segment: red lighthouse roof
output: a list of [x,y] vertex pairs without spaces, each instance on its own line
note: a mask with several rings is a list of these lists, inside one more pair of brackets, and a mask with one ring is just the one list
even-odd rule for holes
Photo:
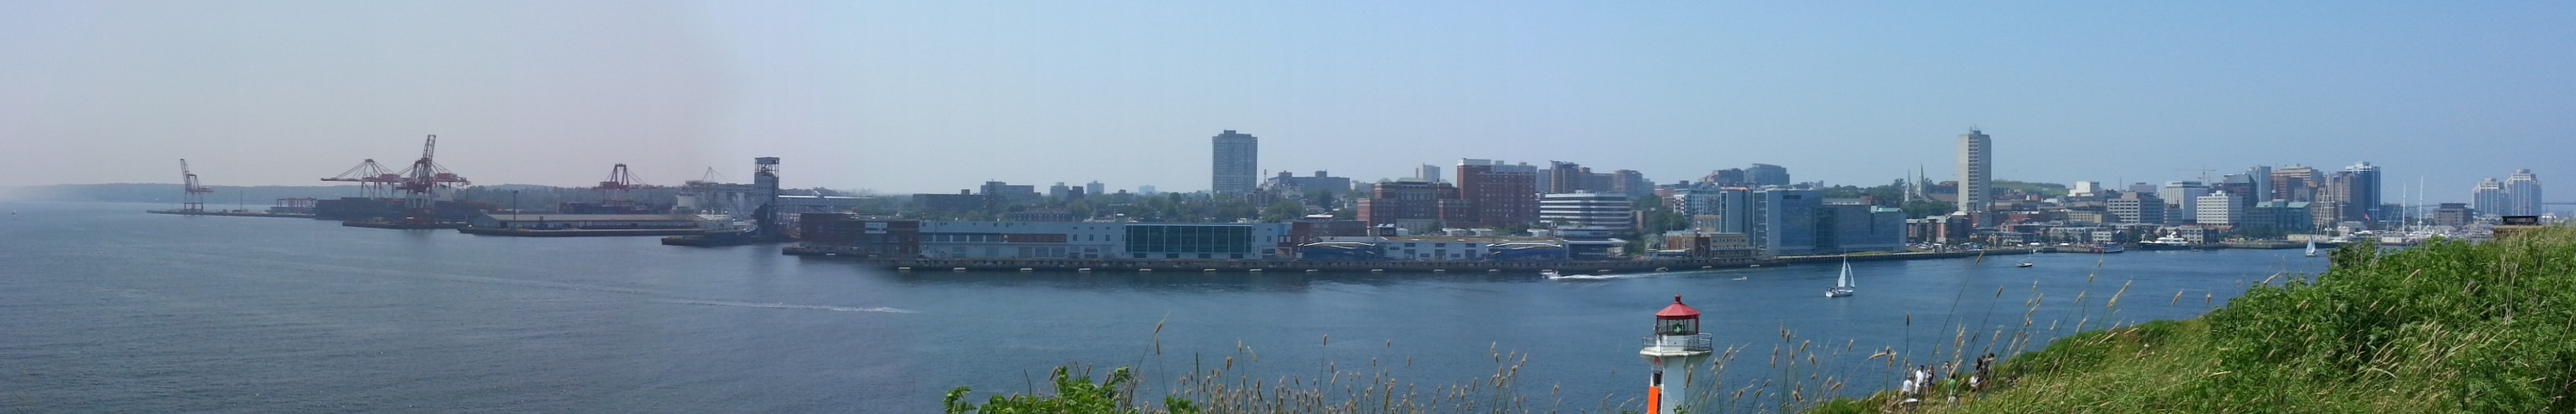
[[1663,309],[1656,314],[1656,318],[1660,320],[1683,319],[1695,319],[1699,317],[1700,313],[1693,308],[1682,303],[1680,295],[1676,295],[1674,299],[1674,303]]

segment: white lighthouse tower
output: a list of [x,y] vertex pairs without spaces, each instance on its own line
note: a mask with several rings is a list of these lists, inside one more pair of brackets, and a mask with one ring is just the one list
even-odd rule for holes
[[1656,313],[1654,333],[1644,338],[1644,348],[1639,352],[1652,368],[1647,398],[1649,414],[1666,414],[1679,413],[1692,398],[1690,387],[1695,382],[1712,382],[1716,378],[1707,378],[1707,364],[1712,352],[1712,337],[1700,331],[1698,311],[1682,303],[1681,296],[1676,295],[1672,304]]

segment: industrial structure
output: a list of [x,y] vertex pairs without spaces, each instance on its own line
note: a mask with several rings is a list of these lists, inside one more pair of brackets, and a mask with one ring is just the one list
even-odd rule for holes
[[359,198],[392,198],[392,184],[403,181],[402,176],[384,167],[372,159],[365,159],[358,165],[337,176],[319,179],[328,182],[358,182]]
[[204,196],[213,192],[211,189],[201,186],[197,175],[190,170],[185,159],[179,159],[183,175],[183,197],[181,211],[191,213],[204,211]]
[[[786,230],[791,225],[784,220],[796,212],[828,213],[836,202],[855,202],[855,198],[811,196],[785,197],[780,196],[780,157],[757,157],[752,184],[715,183],[710,180],[689,181],[683,190],[674,211],[693,212],[723,211],[737,220],[743,219],[747,211],[752,225],[743,231],[710,233],[702,236],[678,236],[663,238],[662,243],[666,245],[699,246],[715,246],[778,242],[792,239]],[[800,201],[794,206],[781,205],[782,199]]]
[[[471,185],[469,180],[450,171],[434,161],[437,135],[429,135],[425,140],[421,157],[408,168],[395,174],[399,179],[390,183],[391,190],[402,195],[398,218],[388,221],[382,216],[356,218],[343,222],[344,226],[397,229],[433,229],[460,228],[464,226],[463,217],[479,209],[468,206],[452,206],[447,199],[457,185]],[[363,192],[369,176],[351,176],[372,172],[365,170],[369,162],[326,181],[341,181],[358,180]],[[343,199],[344,202],[354,202],[369,207],[380,207],[384,204],[379,199]],[[382,182],[387,177],[377,174],[371,176],[375,182]],[[317,213],[333,209],[325,208],[323,204],[317,204]]]

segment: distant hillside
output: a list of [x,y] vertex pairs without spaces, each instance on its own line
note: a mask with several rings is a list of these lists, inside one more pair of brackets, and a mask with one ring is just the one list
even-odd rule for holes
[[2066,185],[2054,183],[2040,183],[2005,180],[1997,180],[1993,182],[1993,187],[1997,189],[2007,189],[2039,194],[2050,197],[2067,195],[2069,191]]

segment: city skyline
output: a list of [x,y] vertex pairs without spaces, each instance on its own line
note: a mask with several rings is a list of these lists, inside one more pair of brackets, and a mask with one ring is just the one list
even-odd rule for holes
[[312,185],[364,159],[411,160],[421,135],[441,134],[440,162],[477,182],[583,186],[624,162],[649,183],[676,184],[711,169],[745,182],[749,157],[780,156],[793,167],[786,185],[902,193],[951,191],[986,180],[1032,183],[1100,181],[1115,189],[1207,190],[1195,177],[1208,130],[1248,130],[1274,142],[1258,162],[1268,171],[1330,171],[1361,180],[1410,176],[1416,166],[1469,158],[1576,162],[1602,170],[1635,170],[1663,184],[1754,162],[1797,168],[1800,180],[1871,186],[1950,159],[1953,131],[1975,127],[1997,134],[1994,179],[2056,183],[2203,180],[2189,169],[2368,161],[2386,169],[2385,192],[2424,183],[2430,200],[2466,201],[2478,181],[2517,168],[2564,175],[2555,154],[2576,153],[2576,101],[2576,57],[2554,52],[2576,46],[2576,5],[1804,5],[1190,5],[634,3],[623,8],[575,4],[322,3],[190,4],[0,3],[0,54],[28,64],[0,66],[0,185],[177,182],[173,160],[188,158],[208,185]]

